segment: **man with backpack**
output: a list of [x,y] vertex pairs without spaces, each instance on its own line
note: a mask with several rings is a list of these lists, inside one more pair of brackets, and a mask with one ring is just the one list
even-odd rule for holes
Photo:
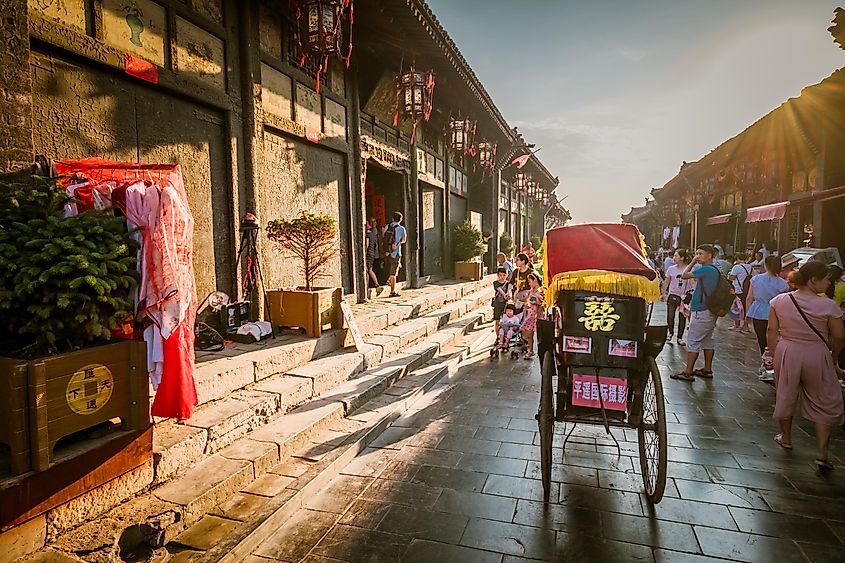
[[[671,379],[691,381],[697,376],[708,379],[713,377],[712,365],[715,352],[715,341],[713,335],[718,317],[726,315],[735,296],[729,283],[722,275],[718,268],[713,265],[715,253],[713,246],[705,244],[698,247],[694,257],[681,275],[682,279],[695,279],[697,283],[690,304],[691,315],[687,335],[687,363],[685,371],[670,375]],[[703,350],[705,364],[703,369],[694,369],[699,355]]]
[[403,214],[397,210],[393,215],[393,221],[386,228],[384,234],[385,254],[388,265],[388,284],[391,290],[390,297],[395,297],[400,296],[395,290],[396,279],[401,266],[402,250],[402,246],[406,241],[406,229],[401,225],[403,218]]
[[746,297],[749,289],[752,275],[752,267],[745,263],[745,257],[740,255],[736,257],[736,260],[728,276],[728,280],[732,282],[736,296],[739,300],[741,304],[741,311],[739,317],[729,329],[742,332],[748,332],[745,308]]

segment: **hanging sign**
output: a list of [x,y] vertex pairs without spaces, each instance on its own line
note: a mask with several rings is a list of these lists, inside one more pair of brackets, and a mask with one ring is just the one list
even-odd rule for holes
[[158,84],[158,69],[154,64],[124,52],[125,73],[129,75],[154,84]]

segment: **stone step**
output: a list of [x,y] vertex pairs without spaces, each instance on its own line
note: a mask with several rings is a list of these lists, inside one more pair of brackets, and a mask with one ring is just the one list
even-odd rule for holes
[[204,457],[222,449],[243,435],[313,398],[325,395],[344,382],[361,374],[365,369],[379,365],[400,352],[419,356],[416,360],[418,364],[430,359],[444,343],[452,342],[461,335],[475,318],[465,319],[470,306],[484,304],[489,300],[489,290],[484,289],[464,295],[456,302],[431,311],[422,317],[404,322],[383,333],[368,338],[367,347],[364,352],[344,351],[336,352],[253,382],[251,378],[245,376],[251,362],[257,374],[255,354],[261,355],[263,373],[303,359],[317,348],[299,349],[301,343],[285,344],[256,352],[245,353],[237,358],[225,358],[211,363],[226,367],[222,377],[212,379],[215,389],[225,392],[224,398],[201,405],[190,420],[182,424],[207,432],[204,439],[195,432],[173,428],[173,421],[162,422],[163,432],[154,435],[154,461],[157,469],[154,482],[160,484]]
[[[232,344],[220,352],[201,354],[211,359],[198,362],[194,373],[200,405],[229,396],[234,391],[277,374],[287,373],[307,363],[354,344],[348,329],[325,331],[319,338],[310,339],[298,336],[282,336],[254,344]],[[381,345],[383,350],[391,350],[433,333],[432,318],[444,324],[461,316],[475,307],[471,303],[481,304],[489,299],[491,281],[487,279],[482,281],[445,287],[430,286],[421,290],[424,294],[404,302],[381,302],[374,306],[363,304],[354,306],[356,322],[365,340],[374,339],[373,345]],[[397,328],[419,318],[419,324],[404,330]]]
[[[438,378],[443,375],[442,371],[465,355],[468,349],[464,344],[453,345],[440,349],[440,355],[425,362],[420,355],[403,354],[384,364],[366,371],[361,377],[346,382],[329,396],[313,400],[300,406],[242,437],[146,495],[135,498],[98,519],[62,535],[59,541],[64,551],[88,551],[113,549],[123,527],[141,525],[149,533],[153,533],[159,545],[168,542],[187,528],[199,523],[198,527],[178,540],[186,546],[195,548],[212,547],[207,541],[208,513],[231,520],[240,509],[243,520],[261,512],[253,505],[265,497],[279,503],[284,510],[292,510],[297,501],[314,492],[331,476],[325,472],[334,468],[334,475]],[[178,440],[178,436],[189,436],[193,448],[198,449],[202,443],[198,433],[202,427],[168,427],[171,442]],[[465,324],[470,327],[489,317],[489,311],[474,313],[475,322]],[[394,391],[386,400],[377,394],[386,390]],[[102,535],[103,528],[114,537]],[[244,405],[241,412],[250,411]]]

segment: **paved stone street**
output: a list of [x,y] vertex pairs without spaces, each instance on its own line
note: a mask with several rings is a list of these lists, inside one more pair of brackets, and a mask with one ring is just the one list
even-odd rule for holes
[[793,452],[780,449],[773,441],[775,427],[770,418],[775,389],[757,380],[758,359],[753,335],[732,334],[721,320],[714,381],[674,382],[667,375],[682,366],[684,351],[676,345],[667,345],[659,361],[665,389],[669,436],[669,477],[664,500],[651,508],[643,496],[635,431],[614,430],[621,452],[600,427],[577,427],[563,455],[564,426],[556,425],[552,502],[544,508],[540,479],[538,436],[535,418],[538,402],[538,365],[521,359],[490,361],[485,350],[470,361],[421,406],[388,429],[332,483],[255,552],[252,562],[301,561],[513,562],[533,559],[560,561],[669,561],[692,562],[712,560],[799,562],[845,561],[845,433],[836,429],[832,446],[833,462],[842,467],[826,479],[815,470],[812,429],[804,423],[795,431]]

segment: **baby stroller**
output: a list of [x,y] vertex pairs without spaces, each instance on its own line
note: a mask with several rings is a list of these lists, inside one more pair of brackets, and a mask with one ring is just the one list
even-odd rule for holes
[[[520,353],[525,351],[527,347],[522,335],[522,326],[525,316],[524,309],[510,317],[504,315],[500,321],[500,328],[496,343],[490,351],[491,358],[498,359],[500,353],[507,355],[510,354],[511,358],[515,359],[519,357]],[[509,309],[515,311],[514,305],[509,303],[506,307],[506,311]],[[502,341],[504,335],[504,343]]]

